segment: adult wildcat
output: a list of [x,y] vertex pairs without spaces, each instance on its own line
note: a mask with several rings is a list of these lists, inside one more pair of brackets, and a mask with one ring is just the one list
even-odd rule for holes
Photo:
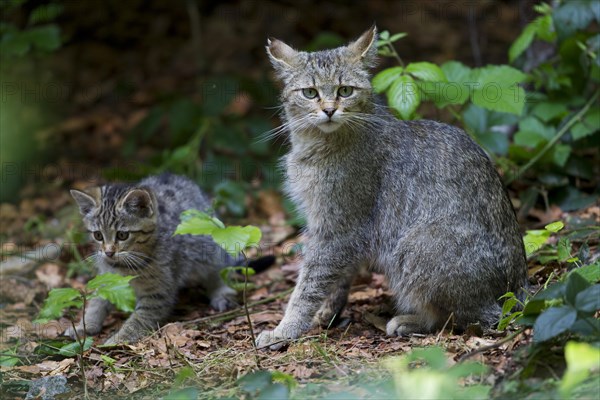
[[291,151],[284,158],[287,171],[287,192],[306,216],[308,236],[302,270],[282,321],[274,330],[261,333],[257,339],[258,347],[280,348],[284,340],[297,338],[315,323],[326,324],[341,312],[346,302],[351,282],[362,265],[385,272],[393,293],[397,315],[386,324],[389,336],[430,331],[441,327],[450,317],[459,329],[477,321],[487,328],[497,323],[501,310],[497,299],[507,291],[516,292],[527,285],[525,252],[513,208],[494,167],[482,149],[461,129],[431,121],[400,121],[374,102],[369,71],[376,59],[376,29],[372,28],[347,46],[311,53],[297,51],[277,39],[268,41],[267,52],[282,85],[283,121],[290,133]]

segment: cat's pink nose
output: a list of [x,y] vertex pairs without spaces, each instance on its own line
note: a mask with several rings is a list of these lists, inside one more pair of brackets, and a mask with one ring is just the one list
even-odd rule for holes
[[335,108],[326,108],[322,110],[330,119],[332,117],[336,110]]
[[110,258],[112,258],[114,256],[115,252],[113,251],[105,251],[105,255]]

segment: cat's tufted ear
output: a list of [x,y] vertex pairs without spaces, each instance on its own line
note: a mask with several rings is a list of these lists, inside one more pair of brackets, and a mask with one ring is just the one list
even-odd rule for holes
[[154,215],[154,206],[153,197],[146,189],[136,188],[129,191],[119,203],[117,209],[123,210],[129,214],[131,214],[141,218],[148,218]]
[[80,213],[84,216],[90,213],[90,212],[98,207],[100,192],[99,188],[88,189],[89,193],[73,189],[69,191],[71,195],[77,203],[80,209]]
[[375,67],[377,55],[377,27],[374,25],[362,34],[358,39],[347,46],[351,53],[355,61],[360,61],[368,68]]
[[298,52],[284,42],[274,38],[268,38],[266,49],[272,64],[280,78],[284,77],[286,74],[295,64]]

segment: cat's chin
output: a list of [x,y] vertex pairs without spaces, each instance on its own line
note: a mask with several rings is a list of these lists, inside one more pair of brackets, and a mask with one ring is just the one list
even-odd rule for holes
[[325,122],[318,125],[317,126],[321,131],[325,133],[329,133],[333,132],[341,127],[342,124],[337,122],[330,121],[326,122]]

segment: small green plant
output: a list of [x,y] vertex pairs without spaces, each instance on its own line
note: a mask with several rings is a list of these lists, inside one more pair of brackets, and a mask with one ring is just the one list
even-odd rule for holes
[[[600,321],[593,316],[600,308],[600,284],[593,284],[581,275],[578,270],[574,270],[563,281],[552,284],[529,300],[523,310],[523,317],[519,322],[526,325],[534,325],[534,342],[541,342],[549,340],[567,332],[578,334],[584,337],[600,337]],[[587,272],[595,275],[597,280],[600,275],[600,262],[585,267]]]
[[[135,305],[135,293],[128,282],[136,277],[108,273],[100,275],[89,281],[83,290],[79,290],[72,288],[59,288],[51,290],[43,305],[35,322],[44,323],[62,316],[65,310],[73,311],[77,309],[83,309],[82,322],[85,331],[85,313],[86,305],[91,299],[99,297],[109,301],[122,311],[133,312]],[[73,342],[59,345],[57,354],[67,357],[75,356],[78,358],[84,390],[84,398],[88,398],[87,389],[87,379],[85,375],[86,366],[83,354],[93,345],[93,338],[84,336],[80,337],[77,333],[72,312],[70,320],[77,339]],[[54,351],[54,345],[50,348]]]
[[72,288],[59,288],[51,290],[40,311],[36,322],[43,323],[49,320],[58,318],[63,315],[64,310],[69,310],[82,308],[91,298],[99,297],[109,301],[119,309],[126,312],[132,312],[135,306],[135,295],[129,283],[136,276],[122,276],[117,274],[107,273],[98,276],[88,282],[84,290],[79,290]]
[[[565,262],[577,267],[557,282],[550,284],[546,283],[541,291],[531,298],[524,301],[510,291],[500,298],[505,300],[502,309],[502,316],[497,329],[504,330],[510,324],[515,322],[521,325],[534,326],[534,341],[539,342],[546,341],[566,332],[576,333],[585,336],[600,335],[600,322],[592,317],[600,307],[600,284],[594,284],[600,280],[600,263],[582,266],[579,257],[572,255],[572,245],[567,236],[559,236],[556,245],[546,245],[551,235],[557,235],[564,227],[564,222],[559,221],[546,225],[544,229],[527,231],[524,240],[527,257],[535,257],[540,263],[557,262]],[[555,275],[551,274],[547,281],[549,282]],[[513,311],[514,306],[518,306],[519,310]]]
[[[208,214],[197,210],[187,210],[182,213],[180,217],[181,221],[177,227],[174,235],[182,234],[203,235],[209,236],[232,257],[236,257],[240,254],[242,255],[246,265],[248,260],[245,251],[247,248],[258,246],[262,233],[259,228],[252,226],[226,226],[219,219]],[[228,275],[230,271],[235,270],[239,271],[244,275],[243,298],[244,308],[250,330],[253,346],[256,340],[247,304],[248,276],[255,273],[252,269],[245,265],[241,267],[231,266],[225,269],[224,273]],[[260,366],[258,355],[256,353],[256,360],[257,366]],[[227,277],[226,281],[230,281]]]

